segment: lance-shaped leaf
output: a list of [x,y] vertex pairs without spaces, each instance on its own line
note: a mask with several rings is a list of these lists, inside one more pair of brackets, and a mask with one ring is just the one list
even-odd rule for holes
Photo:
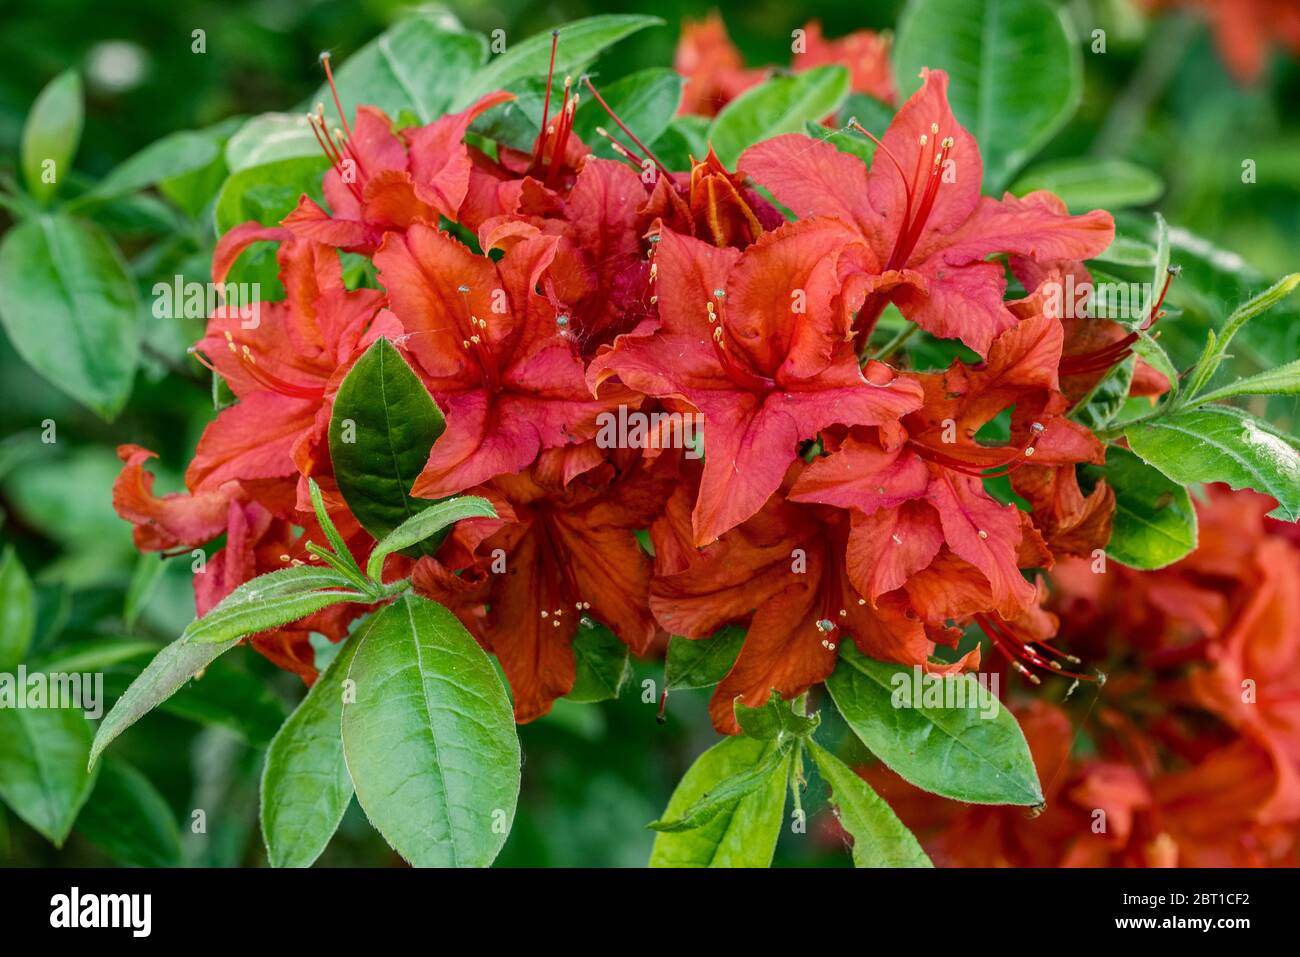
[[308,867],[319,857],[337,828],[354,793],[343,752],[341,720],[348,673],[360,638],[353,634],[270,743],[261,783],[261,827],[272,867]]
[[917,787],[954,799],[979,804],[1038,805],[1044,798],[1026,740],[1014,718],[971,676],[923,676],[924,682],[943,681],[953,696],[944,699],[955,704],[959,683],[963,699],[961,706],[930,707],[914,693],[915,671],[865,657],[849,643],[842,644],[839,665],[825,683],[841,715],[866,746],[888,766]]
[[460,520],[470,518],[497,518],[497,513],[488,500],[473,496],[462,496],[438,503],[423,509],[379,540],[367,561],[367,573],[371,579],[378,580],[384,561],[388,555],[402,551],[443,533]]
[[240,586],[203,616],[193,621],[183,632],[180,640],[196,643],[220,643],[254,634],[296,621],[331,605],[343,602],[371,602],[374,597],[354,590],[347,578],[334,569],[300,566],[278,570],[258,577]]
[[507,838],[518,798],[521,758],[511,708],[504,686],[489,658],[450,611],[435,603],[406,594],[364,623],[349,673],[356,690],[356,702],[345,702],[342,719],[343,749],[358,801],[370,820],[395,850],[415,866],[488,866]]
[[[335,399],[330,425],[330,450],[339,489],[353,514],[366,530],[379,540],[424,508],[429,501],[410,497],[411,487],[427,461],[430,449],[445,427],[444,418],[423,384],[391,343],[379,338],[349,371]],[[427,543],[435,551],[440,539]]]
[[656,831],[672,833],[697,829],[711,821],[724,811],[732,809],[740,799],[754,793],[773,776],[781,776],[778,772],[788,768],[788,757],[793,747],[793,739],[787,739],[771,747],[758,763],[719,781],[679,814],[649,823],[648,827]]
[[1248,395],[1300,395],[1300,359],[1287,364],[1246,377],[1198,396],[1191,404],[1198,405]]
[[1227,348],[1235,336],[1251,319],[1276,306],[1288,297],[1300,284],[1300,272],[1288,275],[1235,309],[1218,334],[1211,333],[1201,357],[1189,374],[1187,392],[1194,397],[1207,385],[1225,356]]
[[850,768],[814,741],[809,741],[810,750],[820,772],[832,789],[830,799],[841,825],[853,839],[852,855],[855,866],[860,868],[875,867],[933,867],[932,863],[913,835],[898,818],[890,807]]
[[[759,788],[734,801],[701,827],[685,831],[661,832],[656,836],[649,863],[653,867],[766,867],[770,865],[784,816],[787,775],[778,769],[767,776]],[[779,750],[777,744],[734,735],[715,745],[699,757],[676,787],[663,816],[666,821],[680,818],[688,809],[727,779],[759,765],[771,754]],[[785,766],[787,770],[791,754],[787,751]]]
[[[67,177],[81,137],[84,110],[81,80],[76,71],[69,69],[53,79],[42,91],[33,104],[22,133],[21,152],[22,170],[29,192],[43,203],[53,196]],[[47,168],[52,175],[45,175]]]
[[91,745],[92,727],[82,711],[74,709],[0,707],[0,798],[16,815],[57,846],[61,846],[93,787],[95,776],[88,768],[86,758]]
[[816,714],[809,716],[797,713],[791,708],[791,702],[783,701],[779,692],[773,691],[772,695],[764,705],[756,708],[745,707],[738,698],[733,704],[737,722],[745,735],[758,739],[779,741],[790,738],[802,738],[810,736],[820,724],[820,716]]
[[835,113],[850,91],[849,72],[842,66],[821,66],[794,75],[776,76],[745,92],[723,108],[711,125],[708,137],[719,159],[729,168],[733,167],[742,152],[756,142],[785,133],[802,132],[807,122],[817,122]]
[[1250,488],[1273,496],[1280,504],[1269,515],[1289,523],[1300,519],[1300,441],[1266,422],[1226,405],[1186,410],[1130,426],[1126,432],[1132,451],[1177,483],[1224,482],[1233,488]]

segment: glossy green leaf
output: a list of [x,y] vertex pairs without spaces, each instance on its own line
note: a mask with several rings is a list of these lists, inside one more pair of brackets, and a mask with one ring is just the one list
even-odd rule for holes
[[719,683],[731,669],[744,642],[746,629],[740,626],[727,626],[708,639],[693,639],[674,635],[669,642],[665,666],[665,684],[669,691],[711,687]]
[[1025,738],[1014,718],[971,675],[925,678],[926,683],[942,680],[952,696],[945,700],[955,705],[958,682],[963,684],[964,707],[928,707],[923,696],[916,702],[913,670],[865,657],[850,643],[842,644],[839,664],[826,682],[835,704],[852,730],[879,759],[915,786],[960,801],[982,804],[1038,805],[1044,799]]
[[144,775],[128,764],[117,759],[105,759],[91,797],[76,820],[76,830],[104,850],[117,864],[144,867],[178,867],[181,863],[180,833],[174,813],[163,797]]
[[373,825],[404,858],[416,866],[488,866],[508,836],[518,798],[521,757],[510,704],[504,686],[488,657],[451,612],[435,603],[406,594],[364,623],[348,677],[355,683],[356,701],[344,703],[342,722],[343,748],[358,800]]
[[12,547],[7,547],[0,562],[0,672],[12,671],[25,657],[32,640],[35,623],[35,598],[32,583]]
[[773,691],[767,702],[759,707],[751,708],[740,703],[739,699],[733,702],[734,712],[742,732],[748,736],[763,740],[781,740],[792,737],[798,738],[810,736],[820,724],[820,716],[816,714],[810,716],[794,712],[791,701],[784,701],[778,692]]
[[373,599],[352,589],[347,579],[334,569],[309,566],[296,566],[265,574],[242,584],[200,618],[194,620],[183,632],[180,640],[198,643],[222,643],[290,623],[331,605],[343,602],[369,602]]
[[[487,42],[481,35],[464,31],[447,13],[429,8],[401,20],[335,67],[335,82],[349,123],[354,121],[358,104],[380,108],[393,120],[407,112],[421,123],[430,123],[449,111],[468,83],[472,83],[487,57]],[[323,83],[305,106],[312,110],[318,102],[324,104],[328,122],[335,127],[337,111],[327,85]]]
[[932,863],[913,835],[898,818],[890,807],[850,768],[814,741],[809,741],[809,748],[818,769],[832,789],[830,800],[844,829],[853,839],[852,853],[855,867],[864,868],[934,867]]
[[136,288],[116,247],[96,226],[60,215],[44,215],[19,224],[5,235],[0,247],[0,320],[16,350],[31,367],[67,394],[110,421],[120,412],[130,393],[140,351],[139,307]]
[[[428,500],[412,498],[409,491],[427,461],[430,448],[443,431],[445,422],[434,400],[394,346],[381,337],[356,362],[341,385],[334,402],[329,431],[330,449],[340,493],[361,525],[376,538],[382,538],[430,504]],[[429,555],[441,543],[441,538],[428,543]]]
[[217,196],[214,214],[217,233],[222,234],[251,219],[266,225],[276,225],[297,207],[301,195],[306,194],[319,203],[324,203],[321,185],[324,172],[330,167],[324,155],[291,157],[241,169],[226,180]]
[[919,89],[921,68],[944,69],[950,74],[949,100],[956,118],[977,140],[984,166],[984,193],[1000,195],[1017,171],[1045,145],[1076,111],[1082,94],[1082,60],[1078,44],[1064,12],[1044,0],[986,0],[977,4],[962,0],[911,0],[900,18],[894,50],[895,71],[901,100]]
[[576,677],[573,687],[565,697],[569,700],[583,704],[616,699],[631,675],[630,650],[611,630],[600,624],[583,622],[572,644],[576,662]]
[[[631,14],[606,14],[575,20],[559,28],[559,41],[556,49],[555,74],[560,77],[578,70],[611,45],[643,29],[664,23],[659,17]],[[552,45],[552,32],[546,31],[509,45],[506,51],[494,58],[461,89],[453,104],[453,109],[462,109],[486,93],[505,88],[520,80],[547,75]]]
[[360,637],[351,636],[270,743],[261,782],[261,827],[270,862],[273,867],[308,867],[320,856],[336,830],[352,798],[353,788],[343,753],[341,722],[346,681]]
[[1106,549],[1107,555],[1126,566],[1142,569],[1159,569],[1179,560],[1195,549],[1197,541],[1197,517],[1187,490],[1123,447],[1108,446],[1104,468],[1090,465],[1081,467],[1083,476],[1092,481],[1104,479],[1114,492],[1116,501],[1112,535]]
[[678,814],[666,816],[647,825],[651,829],[664,833],[676,833],[694,830],[702,827],[723,813],[731,811],[741,799],[756,792],[774,776],[783,781],[788,773],[790,757],[793,747],[793,739],[776,743],[764,753],[761,759],[751,767],[745,768],[718,781],[705,793]]
[[57,846],[61,846],[94,785],[95,775],[88,768],[87,760],[93,732],[90,723],[80,709],[2,707],[0,711],[0,798],[21,819]]
[[1289,297],[1300,284],[1300,271],[1285,277],[1239,306],[1234,310],[1221,330],[1212,335],[1206,349],[1188,377],[1188,394],[1195,396],[1206,386],[1214,375],[1232,340],[1250,320],[1271,309]]
[[[69,69],[56,77],[45,87],[34,102],[23,129],[21,145],[21,167],[29,192],[40,201],[45,202],[55,194],[71,172],[71,165],[81,138],[84,111],[81,79],[75,70]],[[46,161],[53,161],[53,182],[45,182],[45,165]]]
[[708,138],[722,163],[732,169],[743,151],[758,141],[782,134],[803,131],[807,122],[817,122],[836,113],[850,90],[849,72],[842,66],[821,66],[793,75],[778,75],[748,90],[726,105],[713,120],[708,133]]
[[408,549],[437,536],[445,537],[455,523],[468,518],[496,518],[497,514],[491,503],[486,499],[474,496],[460,496],[430,505],[415,514],[378,541],[367,561],[367,575],[374,580],[378,580],[384,561],[388,555]]
[[1208,406],[1179,412],[1129,426],[1125,432],[1133,452],[1177,483],[1224,482],[1234,488],[1251,488],[1274,497],[1280,504],[1269,515],[1291,523],[1300,519],[1300,441],[1265,422],[1229,406]]
[[[769,867],[784,819],[787,776],[778,771],[767,776],[758,789],[741,797],[702,826],[691,830],[657,833],[649,862],[651,867]],[[779,750],[778,744],[735,735],[715,745],[701,755],[678,783],[663,815],[664,820],[676,819],[729,778],[760,765],[770,754]]]
[[[613,111],[642,143],[651,144],[660,137],[672,121],[680,104],[684,82],[683,76],[670,69],[656,67],[636,72],[607,84],[597,82],[597,89]],[[575,115],[573,133],[592,147],[596,155],[612,159],[617,157],[609,143],[596,133],[596,127],[602,127],[628,147],[640,152],[631,141],[618,127],[584,86],[581,91],[583,99]]]
[[1010,190],[1019,197],[1036,190],[1047,190],[1059,196],[1073,213],[1081,213],[1096,209],[1112,210],[1146,205],[1158,199],[1164,193],[1164,183],[1157,174],[1137,164],[1114,158],[1075,158],[1052,161],[1038,165],[1021,175]]

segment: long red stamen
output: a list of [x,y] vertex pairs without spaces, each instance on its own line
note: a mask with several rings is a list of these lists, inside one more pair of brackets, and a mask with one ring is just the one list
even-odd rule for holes
[[351,138],[351,132],[332,74],[330,62],[330,55],[327,51],[322,53],[320,57],[331,93],[343,127],[345,138]]
[[552,44],[546,84],[546,91],[543,114],[539,134],[534,146],[533,167],[539,167],[542,162],[545,145],[547,137],[551,96],[556,56],[558,44],[559,30],[552,30]]
[[[758,374],[743,366],[730,354],[726,344],[725,322],[712,301],[708,301],[706,305],[709,323],[712,329],[711,337],[715,354],[728,377],[738,385],[750,391],[761,392],[771,391],[775,386],[775,380]],[[721,305],[722,295],[720,290],[715,290],[715,295]],[[658,272],[656,266],[652,265],[652,280]]]
[[[265,388],[285,396],[320,402],[324,397],[325,391],[323,387],[306,386],[287,381],[258,365],[255,358],[247,346],[238,344],[228,331],[226,335],[228,347],[240,360],[247,374]],[[203,366],[216,374],[220,374],[213,364],[197,348],[189,351]]]
[[[1030,461],[1034,453],[1034,443],[1044,430],[1043,424],[1034,422],[1024,444],[1012,450],[1002,459],[992,462],[981,462],[973,457],[962,459],[960,455],[961,446],[951,445],[951,451],[943,451],[913,439],[908,439],[908,446],[921,457],[936,464],[975,478],[985,479],[1002,477],[1009,474]],[[976,446],[982,453],[996,450],[983,446]]]
[[583,77],[583,81],[596,99],[597,103],[601,106],[614,122],[632,141],[642,152],[662,173],[671,177],[671,173],[667,168],[655,155],[622,121],[595,88],[589,77]]
[[1170,266],[1160,293],[1146,319],[1139,328],[1113,343],[1095,350],[1062,358],[1057,371],[1062,375],[1077,375],[1106,370],[1132,355],[1131,347],[1140,337],[1140,333],[1149,330],[1164,314],[1161,309],[1172,281],[1181,271],[1181,267]]
[[[977,613],[973,618],[998,649],[1019,672],[1034,684],[1040,684],[1042,680],[1025,665],[1031,665],[1046,673],[1061,675],[1077,680],[1101,683],[1105,680],[1103,675],[1088,675],[1064,669],[1054,661],[1044,658],[1035,645],[1027,643],[1018,638],[1007,628],[986,615]],[[1069,661],[1078,661],[1072,657],[1052,649],[1053,653]],[[1050,648],[1044,642],[1043,649]]]

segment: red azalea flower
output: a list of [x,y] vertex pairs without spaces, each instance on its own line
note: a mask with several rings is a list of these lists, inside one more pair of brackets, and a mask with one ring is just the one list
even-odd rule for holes
[[[671,483],[632,458],[621,472],[609,461],[564,483],[554,452],[533,471],[497,478],[489,489],[474,490],[505,501],[511,521],[483,522],[458,544],[473,557],[469,571],[453,576],[445,563],[427,557],[417,564],[413,580],[416,590],[456,608],[462,620],[499,659],[512,688],[517,721],[528,722],[549,712],[553,701],[571,691],[577,672],[572,644],[584,615],[604,623],[636,653],[645,653],[657,631],[646,601],[652,563],[634,533],[650,524],[668,495]],[[455,564],[455,555],[441,556]]]
[[323,180],[323,191],[331,209],[328,213],[305,194],[283,224],[297,236],[368,255],[378,247],[387,231],[404,230],[417,221],[437,226],[440,216],[456,222],[469,190],[472,162],[463,138],[472,122],[488,109],[514,98],[510,93],[488,93],[465,111],[444,116],[425,126],[394,133],[392,120],[381,110],[367,106],[357,108],[355,133],[348,124],[335,88],[327,57],[322,60],[344,130],[332,132],[326,128],[322,108],[307,117],[331,165]]
[[[939,625],[927,626],[911,608],[906,594],[897,590],[869,603],[852,580],[853,553],[847,511],[788,502],[783,491],[772,496],[758,513],[689,560],[686,568],[656,575],[650,587],[650,608],[669,633],[706,639],[727,623],[748,622],[746,637],[737,661],[711,698],[710,715],[721,733],[738,733],[732,702],[737,696],[749,708],[763,704],[774,689],[789,699],[828,677],[838,661],[837,647],[846,633],[863,653],[876,658],[948,673],[979,664],[978,647],[951,665],[930,661],[937,642],[952,646],[961,633]],[[787,488],[804,468],[800,462],[790,468]]]
[[984,356],[993,338],[1016,324],[1003,299],[1006,283],[1002,266],[985,258],[999,252],[1042,261],[1082,260],[1103,252],[1113,238],[1113,219],[1103,210],[1076,217],[1064,214],[1051,194],[1033,193],[1019,199],[1007,193],[1001,201],[979,195],[983,168],[977,143],[955,120],[946,99],[947,75],[941,71],[923,71],[923,85],[900,109],[883,137],[871,169],[828,143],[796,133],[777,137],[747,149],[737,165],[799,216],[834,216],[855,227],[873,252],[880,276],[854,327],[859,345],[864,344],[885,304],[892,300],[909,319],[940,338],[957,338]]
[[[1019,572],[1023,563],[1031,567],[1050,563],[1050,555],[1028,517],[1012,506],[1003,506],[985,492],[982,479],[999,473],[1017,476],[1031,459],[1036,467],[1072,467],[1076,461],[1102,461],[1103,447],[1085,429],[1063,418],[1056,371],[1062,340],[1060,324],[1041,316],[1029,318],[992,342],[987,363],[972,368],[956,360],[946,373],[918,376],[926,399],[922,409],[903,417],[904,430],[856,430],[829,456],[816,460],[792,490],[791,499],[853,509],[855,514],[849,545],[850,555],[861,556],[849,571],[861,593],[871,600],[905,584],[932,564],[945,546],[956,558],[978,570],[1001,617],[1012,622],[1037,604],[1037,591]],[[1011,444],[995,448],[976,442],[977,432],[1005,409],[1013,407]]]
[[193,351],[225,381],[239,402],[223,410],[206,429],[186,475],[187,487],[195,493],[217,489],[230,480],[260,480],[299,476],[299,506],[307,511],[306,477],[332,477],[328,464],[327,431],[333,396],[353,361],[380,334],[400,334],[400,327],[380,313],[384,294],[373,289],[346,290],[337,251],[312,241],[291,239],[289,231],[247,223],[224,235],[214,256],[214,282],[223,283],[228,269],[244,248],[256,241],[283,240],[278,253],[286,301],[259,303],[255,312],[222,307],[210,318],[206,334]]
[[1213,28],[1221,57],[1238,81],[1249,84],[1259,82],[1266,65],[1271,44],[1274,40],[1294,55],[1300,55],[1300,8],[1291,0],[1144,0],[1144,6],[1153,11],[1182,7],[1199,10]]
[[597,414],[638,399],[625,390],[604,389],[599,399],[586,387],[583,364],[569,331],[571,317],[557,308],[555,289],[573,282],[556,259],[558,237],[537,235],[514,244],[499,261],[473,252],[449,235],[417,223],[404,233],[389,233],[374,259],[409,348],[448,422],[411,494],[435,499],[452,495],[501,475],[522,471],[532,464],[540,451],[582,442],[595,436]]
[[787,221],[771,204],[745,185],[745,178],[727,170],[711,149],[703,161],[694,162],[689,174],[659,176],[650,198],[641,209],[644,233],[653,233],[664,227],[685,236],[691,236],[719,247],[747,248],[765,232],[779,228]]
[[648,395],[687,401],[704,415],[705,466],[694,521],[696,543],[705,545],[755,513],[778,487],[801,442],[832,424],[882,424],[918,407],[920,390],[880,363],[871,363],[864,375],[846,338],[854,302],[841,283],[839,270],[863,248],[849,229],[832,221],[806,220],[767,233],[743,253],[664,231],[655,254],[659,326],[619,338],[612,350],[593,361],[587,377],[596,386],[615,374],[625,385]]

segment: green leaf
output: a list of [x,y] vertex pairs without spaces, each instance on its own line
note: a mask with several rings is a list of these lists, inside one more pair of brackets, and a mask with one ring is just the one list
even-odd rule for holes
[[[573,21],[559,28],[559,41],[556,49],[555,74],[560,77],[578,70],[612,44],[650,26],[662,25],[663,20],[655,16],[611,14],[594,16]],[[509,87],[518,80],[547,76],[552,46],[552,32],[546,31],[532,36],[510,47],[480,70],[462,88],[452,107],[455,111],[464,108],[488,92]]]
[[1112,210],[1146,205],[1158,199],[1164,192],[1164,183],[1157,174],[1141,166],[1124,160],[1111,158],[1072,158],[1043,163],[1022,174],[1010,189],[1018,197],[1035,190],[1047,190],[1059,196],[1073,213],[1081,213],[1096,209]]
[[721,162],[731,169],[744,150],[758,141],[782,134],[803,131],[807,122],[817,122],[835,113],[849,93],[850,81],[848,71],[842,66],[821,66],[793,75],[775,76],[743,93],[724,107],[714,119],[707,135]]
[[[766,867],[770,865],[784,818],[786,775],[772,772],[757,790],[741,797],[702,826],[688,831],[659,833],[656,837],[649,862],[650,867]],[[702,754],[687,772],[674,790],[663,816],[664,821],[676,819],[725,780],[761,764],[770,754],[780,750],[777,744],[740,736],[726,738]]]
[[504,686],[488,657],[450,611],[435,603],[406,594],[364,623],[348,677],[355,682],[357,700],[344,704],[342,722],[343,748],[359,802],[371,822],[395,850],[415,866],[488,866],[507,838],[518,798],[521,758],[510,705]]
[[1300,284],[1300,271],[1285,277],[1235,309],[1217,335],[1212,335],[1210,342],[1202,356],[1189,375],[1187,394],[1195,396],[1208,384],[1226,353],[1228,346],[1239,331],[1253,318],[1277,305],[1289,296]]
[[270,743],[261,782],[261,827],[272,867],[308,867],[319,857],[335,832],[354,794],[343,752],[341,725],[345,685],[360,638],[353,634]]
[[217,232],[222,234],[251,219],[266,225],[276,225],[297,207],[301,195],[306,194],[319,203],[323,203],[322,178],[329,165],[324,155],[287,158],[241,169],[226,180],[217,196],[214,215]]
[[584,621],[580,626],[572,646],[576,660],[576,676],[574,685],[565,698],[580,703],[593,703],[617,698],[631,674],[629,649],[610,629],[598,623]]
[[89,764],[93,764],[108,745],[143,716],[173,695],[198,673],[202,671],[218,657],[238,643],[238,637],[220,644],[192,643],[182,638],[166,646],[155,656],[102,720],[95,735],[89,755]]
[[708,639],[692,639],[675,635],[669,640],[665,668],[665,684],[669,691],[712,687],[720,682],[732,668],[744,642],[746,631],[744,627],[732,625],[725,627]]
[[857,868],[897,867],[922,868],[934,866],[915,838],[884,801],[850,768],[814,741],[809,741],[809,748],[820,772],[832,789],[831,799],[842,827],[853,837],[853,862]]
[[680,813],[649,823],[646,827],[664,833],[675,833],[696,830],[713,820],[725,811],[730,811],[743,798],[756,792],[775,775],[783,782],[788,775],[788,767],[793,746],[793,739],[774,744],[756,764],[728,776],[715,784]]
[[984,193],[999,196],[1016,172],[1051,139],[1076,111],[1082,95],[1082,64],[1080,51],[1064,11],[1042,0],[987,0],[978,4],[962,0],[912,0],[901,15],[894,51],[895,72],[901,100],[918,90],[922,67],[945,69],[950,75],[949,99],[956,118],[977,139],[984,165]]
[[942,679],[947,693],[955,694],[962,682],[966,707],[942,707],[914,706],[912,689],[914,671],[863,656],[850,642],[842,644],[839,665],[825,683],[837,707],[852,730],[877,757],[905,779],[924,790],[969,803],[1037,806],[1044,798],[1025,738],[1014,718],[998,704],[997,699],[977,683],[974,675],[922,677],[926,685]]
[[[364,529],[379,540],[430,504],[427,500],[411,498],[410,489],[427,461],[430,448],[446,427],[442,415],[426,389],[392,344],[382,337],[372,344],[347,374],[335,398],[329,430],[329,441],[336,479],[344,500]],[[440,539],[428,543],[425,554],[433,554]]]
[[437,536],[441,540],[456,522],[469,518],[497,518],[497,513],[488,499],[472,496],[460,496],[431,505],[419,511],[377,542],[367,562],[367,576],[378,582],[384,561],[388,555],[405,550]]
[[1105,551],[1110,557],[1127,566],[1146,570],[1162,568],[1184,557],[1196,548],[1197,540],[1197,517],[1187,490],[1144,462],[1129,450],[1116,446],[1108,446],[1104,468],[1090,465],[1081,468],[1082,475],[1090,481],[1105,480],[1115,493],[1116,504],[1112,534]]
[[329,606],[343,602],[370,603],[374,598],[351,589],[348,579],[333,569],[308,566],[296,566],[265,574],[241,585],[200,618],[194,620],[183,632],[180,640],[196,643],[223,643],[291,623]]
[[[363,104],[380,108],[391,118],[396,119],[405,111],[427,125],[449,111],[450,107],[484,64],[488,52],[486,40],[481,35],[464,31],[449,14],[424,9],[400,21],[352,55],[335,72],[336,85],[349,123],[354,120],[357,106]],[[330,127],[338,125],[334,103],[327,85],[323,83],[305,106],[313,110],[318,102],[324,104]]]
[[676,116],[661,135],[649,145],[662,162],[671,169],[689,170],[693,159],[703,159],[708,153],[708,131],[710,123],[709,118],[692,115]]
[[734,713],[744,734],[757,739],[780,741],[787,737],[801,738],[810,736],[820,724],[820,716],[816,714],[811,716],[795,713],[789,701],[783,701],[779,692],[773,691],[767,702],[756,708],[745,707],[738,699],[733,702]]
[[103,850],[119,865],[146,867],[178,867],[181,863],[180,833],[174,813],[162,796],[143,774],[125,762],[111,758],[105,760],[91,798],[76,820],[76,829]]
[[[23,175],[29,191],[40,203],[48,202],[71,172],[71,163],[80,141],[83,122],[83,97],[81,80],[76,71],[70,68],[52,80],[37,97],[29,113],[22,133],[21,160]],[[49,160],[54,161],[54,182],[43,182],[43,164]]]
[[1199,395],[1190,404],[1196,405],[1248,395],[1300,395],[1300,360],[1296,360],[1282,366],[1240,379],[1214,390]]
[[55,386],[110,421],[120,412],[130,393],[140,351],[139,307],[136,288],[117,249],[102,231],[88,223],[59,215],[44,215],[19,224],[6,234],[0,246],[0,319],[14,347],[26,362]]
[[88,769],[87,760],[93,729],[82,711],[74,709],[2,707],[0,711],[0,797],[16,815],[57,846],[61,846],[92,789],[95,777]]
[[35,597],[31,581],[12,547],[7,547],[0,563],[0,673],[13,670],[25,657],[30,646],[35,624]]
[[220,155],[219,143],[212,134],[199,131],[180,131],[164,137],[129,158],[111,172],[77,202],[92,200],[97,201],[141,191],[164,180],[205,168]]
[[1280,503],[1269,515],[1291,523],[1300,519],[1300,440],[1287,435],[1266,422],[1228,406],[1214,406],[1182,411],[1127,427],[1126,434],[1132,451],[1177,483],[1224,482],[1236,489],[1251,488],[1272,496]]

